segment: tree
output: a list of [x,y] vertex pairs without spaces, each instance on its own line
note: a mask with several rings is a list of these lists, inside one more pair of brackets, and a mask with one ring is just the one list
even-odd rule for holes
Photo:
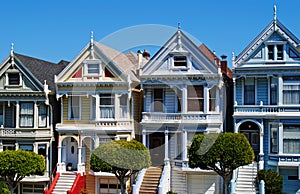
[[276,171],[270,169],[266,171],[265,170],[261,170],[259,171],[256,179],[257,183],[258,186],[261,180],[264,180],[265,184],[265,193],[267,194],[271,194],[275,193],[277,194],[281,194],[284,192],[282,191],[283,185],[283,176],[276,172]]
[[13,194],[14,191],[18,184],[24,177],[32,175],[43,175],[45,171],[45,161],[43,156],[30,151],[18,150],[17,151],[13,150],[5,150],[7,151],[0,152],[0,181],[4,182],[7,186],[9,189],[11,194]]
[[196,135],[193,139],[192,146],[188,149],[189,161],[189,165],[191,168],[195,168],[199,167],[206,170],[213,170],[223,178],[223,192],[226,194],[228,193],[228,187],[234,170],[240,166],[248,164],[252,162],[254,158],[254,153],[252,148],[247,139],[243,134],[235,133],[223,133],[219,134],[206,134]]
[[128,141],[120,140],[112,141],[101,145],[95,149],[92,153],[90,161],[90,165],[92,170],[96,172],[100,171],[109,172],[115,174],[120,183],[121,189],[121,193],[125,194],[125,184],[127,179],[133,174],[144,168],[148,168],[151,164],[150,153],[148,149],[141,143],[135,140]]

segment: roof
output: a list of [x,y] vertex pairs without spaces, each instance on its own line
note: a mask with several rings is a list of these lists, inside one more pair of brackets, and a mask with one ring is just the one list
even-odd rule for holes
[[44,80],[46,80],[50,90],[55,91],[54,75],[56,75],[65,68],[68,63],[69,62],[61,60],[58,64],[39,59],[15,53],[15,57],[22,62],[22,63],[38,80],[42,85],[44,84]]
[[137,63],[133,63],[131,58],[130,60],[127,55],[112,48],[98,42],[94,42],[97,47],[109,58],[119,67],[121,71],[127,75],[129,75],[131,80],[136,82],[140,81],[139,80],[136,75]]

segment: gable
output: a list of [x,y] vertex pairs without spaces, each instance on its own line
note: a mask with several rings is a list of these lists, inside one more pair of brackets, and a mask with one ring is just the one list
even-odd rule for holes
[[218,73],[218,67],[209,60],[198,48],[185,34],[178,30],[152,58],[142,69],[142,76],[161,75],[181,75],[194,74],[194,75]]
[[11,92],[20,91],[24,91],[28,92],[33,91],[39,91],[43,92],[43,86],[37,79],[25,66],[19,59],[14,56],[10,56],[1,64],[0,69],[0,90]]
[[239,67],[247,65],[261,65],[261,63],[272,62],[290,61],[291,63],[299,61],[300,54],[297,48],[300,42],[288,29],[281,24],[278,20],[274,19],[262,32],[262,33],[257,36],[242,52],[234,61],[233,68]]

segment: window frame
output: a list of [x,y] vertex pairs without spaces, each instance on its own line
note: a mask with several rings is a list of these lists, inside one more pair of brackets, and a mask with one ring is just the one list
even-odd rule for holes
[[[20,102],[19,105],[20,109],[19,114],[19,119],[20,117],[19,124],[20,128],[33,128],[34,126],[35,119],[34,117],[35,113],[34,108],[34,103],[32,102]],[[31,118],[32,120],[31,125],[27,124],[22,124],[22,117],[23,119],[28,118],[26,119]],[[22,108],[23,104],[25,106],[25,104],[30,105],[28,104],[32,105],[32,108],[30,109],[28,107],[24,107],[23,106],[24,110],[31,110],[31,112],[28,112],[22,113]]]
[[[117,118],[116,117],[115,109],[116,105],[115,98],[115,94],[111,93],[100,93],[99,96],[99,107],[97,108],[101,109],[99,111],[99,118],[101,119],[105,119],[109,120]],[[111,108],[112,110],[112,116],[110,117],[103,116],[101,110],[103,108]],[[111,99],[110,104],[101,104],[103,99]]]
[[[38,107],[38,126],[39,128],[43,128],[48,126],[48,109],[46,105],[47,104],[41,103]],[[43,125],[41,125],[41,117],[42,117],[44,116],[45,122],[44,120],[45,124]],[[45,112],[41,112],[41,107],[44,107],[45,108]]]
[[[187,111],[190,112],[204,112],[204,85],[188,85],[187,88]],[[191,109],[192,107],[194,108],[197,106],[191,106],[195,103],[191,104],[190,105],[191,101],[198,101],[199,109]],[[194,92],[194,96],[193,94],[192,96],[193,92],[189,92],[191,91],[197,91],[195,92]],[[201,93],[196,92],[198,91],[199,88]],[[192,89],[188,89],[192,87],[194,88]]]

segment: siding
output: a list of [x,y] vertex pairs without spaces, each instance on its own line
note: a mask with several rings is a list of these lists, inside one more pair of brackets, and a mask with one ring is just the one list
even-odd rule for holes
[[269,150],[269,124],[268,122],[264,122],[264,130],[263,145],[264,158],[264,162],[265,168],[267,164],[269,159],[268,160]]
[[258,78],[257,81],[257,103],[259,106],[260,102],[261,101],[262,101],[264,105],[268,104],[268,80],[265,78]]
[[238,104],[238,105],[242,105],[243,100],[242,97],[242,79],[237,79],[236,82],[236,100]]
[[63,119],[64,123],[66,123],[64,122],[68,120],[68,99],[66,98],[61,99],[63,100],[63,114],[62,112],[63,116]]
[[169,143],[169,157],[172,159],[176,158],[175,157],[176,152],[175,154],[176,143],[175,138],[176,137],[174,133],[170,134],[172,133],[169,133],[169,138],[170,136]]
[[86,188],[87,192],[91,194],[95,194],[95,180],[97,178],[92,175],[89,175],[87,172],[86,177]]
[[179,194],[186,194],[187,192],[187,175],[183,172],[177,167],[172,166],[171,169],[171,190],[174,191]]
[[88,122],[90,120],[91,104],[90,105],[91,99],[93,97],[86,98],[88,97],[81,97],[81,120],[84,121]]
[[14,106],[12,105],[11,104],[9,108],[6,103],[5,105],[5,127],[9,127],[13,128],[15,127],[14,116],[15,112],[14,110]]
[[290,176],[294,176],[298,177],[298,168],[296,167],[292,169],[279,169],[279,172],[282,176],[283,174],[283,189],[284,193],[290,194],[291,193],[296,193],[299,188],[300,182],[300,180],[288,180],[289,175]]

